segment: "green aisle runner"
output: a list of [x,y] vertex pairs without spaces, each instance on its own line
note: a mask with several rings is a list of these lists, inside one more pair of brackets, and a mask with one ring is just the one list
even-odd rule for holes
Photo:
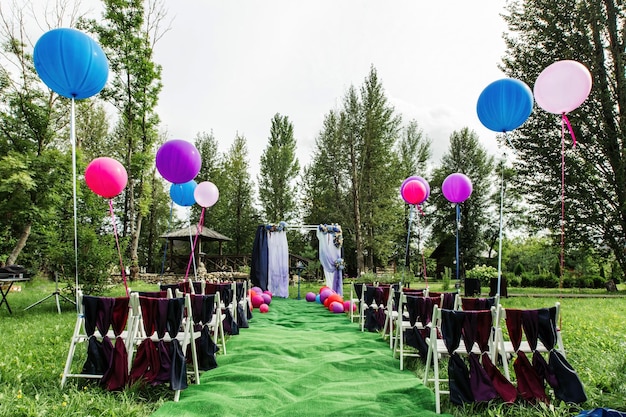
[[165,403],[153,416],[331,416],[434,416],[434,395],[431,390],[423,386],[419,378],[411,371],[399,371],[399,361],[393,358],[387,342],[383,341],[378,333],[360,332],[357,323],[351,323],[344,314],[332,314],[320,304],[297,300],[275,298],[270,305],[270,312],[262,314],[255,310],[249,328],[240,330],[240,335],[231,337],[227,344],[227,355],[217,355],[218,368],[202,373],[200,385],[192,385],[182,392],[180,401]]

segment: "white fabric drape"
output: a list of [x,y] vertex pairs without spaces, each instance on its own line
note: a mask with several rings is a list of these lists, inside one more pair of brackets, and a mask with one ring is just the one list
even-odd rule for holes
[[342,275],[342,271],[338,270],[335,265],[336,260],[341,257],[341,248],[335,246],[333,241],[334,237],[332,233],[325,233],[319,230],[316,233],[319,243],[319,253],[320,261],[324,271],[326,286],[332,289],[339,294],[343,295]]
[[286,298],[289,296],[288,290],[289,280],[289,258],[286,231],[275,231],[271,232],[267,231],[268,257],[268,288],[275,296]]

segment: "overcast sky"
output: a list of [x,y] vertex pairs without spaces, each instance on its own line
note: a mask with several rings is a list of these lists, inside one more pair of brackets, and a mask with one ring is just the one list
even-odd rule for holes
[[375,67],[388,99],[406,123],[414,118],[428,137],[432,138],[435,163],[447,149],[450,133],[467,126],[478,134],[483,145],[493,154],[497,154],[496,134],[483,127],[476,114],[476,102],[481,91],[491,82],[504,77],[497,67],[505,50],[502,35],[506,28],[501,16],[504,2],[500,0],[467,1],[381,0],[256,0],[181,0],[165,2],[172,27],[156,45],[155,59],[163,68],[163,89],[159,101],[158,112],[170,138],[193,140],[198,132],[213,131],[221,151],[227,151],[238,132],[247,139],[254,181],[257,175],[259,157],[267,145],[272,117],[277,113],[288,116],[293,124],[301,165],[307,164],[325,115],[331,110],[338,108],[349,86],[361,87],[371,66]]

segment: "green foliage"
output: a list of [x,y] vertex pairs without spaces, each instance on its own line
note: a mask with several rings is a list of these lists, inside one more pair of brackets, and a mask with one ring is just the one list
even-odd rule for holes
[[444,271],[441,278],[442,278],[442,290],[447,292],[450,288],[450,284],[452,275],[452,270],[448,267],[444,267]]
[[520,276],[525,272],[524,266],[520,263],[518,262],[515,266],[514,271],[514,275],[519,277]]
[[253,203],[253,184],[250,177],[247,142],[245,137],[237,134],[227,153],[221,161],[214,183],[218,186],[220,197],[216,204],[209,209],[213,216],[211,226],[233,240],[224,244],[226,253],[238,254],[251,253],[256,229],[259,223],[259,215]]
[[272,120],[269,142],[260,159],[259,194],[259,198],[264,210],[266,222],[290,221],[294,218],[296,205],[295,194],[296,187],[294,181],[299,172],[299,163],[295,155],[296,147],[296,142],[293,131],[293,125],[288,118],[277,113]]

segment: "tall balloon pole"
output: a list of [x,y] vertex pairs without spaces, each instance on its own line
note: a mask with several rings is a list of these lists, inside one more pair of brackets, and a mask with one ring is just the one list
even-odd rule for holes
[[[109,67],[107,58],[100,46],[86,34],[76,29],[64,28],[57,28],[44,33],[36,43],[33,52],[33,60],[36,71],[42,81],[53,91],[61,96],[71,99],[70,124],[70,137],[72,157],[73,206],[74,226],[75,280],[76,289],[78,289],[78,247],[77,224],[77,196],[75,114],[75,99],[83,99],[91,97],[99,93],[106,84],[108,77]],[[76,303],[77,312],[80,306]]]
[[[515,149],[506,135],[510,131],[514,130],[523,124],[531,114],[533,106],[533,98],[531,89],[522,81],[510,78],[505,78],[491,83],[481,92],[477,104],[477,114],[482,124],[490,130],[505,134],[505,139],[513,149]],[[502,271],[501,263],[502,257],[504,182],[504,160],[502,164],[500,203],[499,236],[498,265],[498,274],[496,295],[499,299],[500,294]]]
[[502,261],[502,250],[503,228],[503,212],[504,190],[504,161],[502,161],[501,174],[500,206],[499,231],[499,238],[498,261],[498,272],[497,289],[496,293],[498,297],[500,294],[501,285],[502,267],[501,268]]
[[460,203],[464,202],[471,195],[473,188],[471,181],[465,174],[459,173],[454,173],[447,176],[444,180],[441,187],[442,193],[447,200],[455,205],[456,211],[456,246],[455,250],[456,258],[456,274],[457,284],[460,284],[460,267],[459,234],[461,218]]
[[[75,276],[75,288],[78,289],[79,282],[78,277],[78,249],[77,214],[77,193],[76,152],[75,121],[75,101],[73,97],[71,99],[70,124],[70,136],[72,159],[72,178],[73,200],[73,216],[74,238]],[[78,297],[78,291],[75,292],[77,313],[80,311],[80,307]]]
[[460,225],[461,219],[460,204],[455,204],[456,212],[456,241],[455,248],[456,270],[456,275],[457,285],[460,285],[460,270],[459,241],[459,237]]
[[[409,257],[410,245],[410,237],[412,226],[412,222],[414,213],[417,209],[419,204],[422,204],[428,197],[430,192],[430,188],[427,181],[421,177],[417,176],[411,176],[404,180],[400,187],[400,192],[401,196],[408,205],[409,203],[409,217],[405,255],[405,268],[410,265]],[[404,280],[404,271],[403,273],[403,282]]]
[[533,92],[538,105],[547,112],[561,116],[561,245],[560,268],[560,288],[563,284],[564,252],[565,218],[565,125],[572,137],[574,148],[576,144],[576,139],[567,114],[580,106],[587,98],[591,92],[592,84],[591,74],[585,66],[577,61],[567,60],[555,62],[542,70],[535,82]]

